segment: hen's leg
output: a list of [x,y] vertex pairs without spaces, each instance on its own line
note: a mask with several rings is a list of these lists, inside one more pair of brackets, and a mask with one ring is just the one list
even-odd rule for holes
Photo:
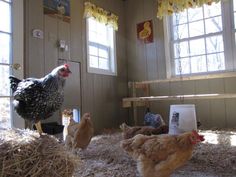
[[36,128],[40,135],[43,133],[42,127],[41,126],[41,122],[39,121],[36,123],[35,124]]

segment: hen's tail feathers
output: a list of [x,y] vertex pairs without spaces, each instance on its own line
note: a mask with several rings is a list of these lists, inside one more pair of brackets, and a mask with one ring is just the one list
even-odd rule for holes
[[129,128],[127,124],[126,123],[122,123],[120,126],[120,129],[123,131],[127,129],[128,128]]
[[21,83],[21,80],[13,76],[9,76],[10,82],[10,86],[13,92],[15,92],[19,83],[20,81]]

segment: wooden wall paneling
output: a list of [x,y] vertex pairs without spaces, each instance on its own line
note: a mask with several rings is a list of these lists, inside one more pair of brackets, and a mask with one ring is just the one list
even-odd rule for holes
[[[235,107],[236,103],[236,99],[225,99],[226,109],[226,123],[227,127],[236,127],[236,111]],[[236,78],[225,78],[224,80],[225,92],[228,93],[235,93],[236,89]]]
[[169,124],[169,119],[170,103],[171,105],[170,101],[154,101],[156,102],[152,102],[151,105],[152,111],[158,114],[160,114],[167,125]]
[[[158,74],[158,78],[156,79],[162,79],[166,78],[166,64],[165,57],[164,38],[163,21],[156,18],[156,14],[154,17],[155,37],[156,48],[156,52],[157,56],[156,55],[157,60]],[[155,7],[157,6],[153,6]],[[155,9],[157,8],[153,8]]]
[[58,19],[58,38],[59,42],[61,40],[65,41],[65,44],[69,47],[66,49],[61,49],[59,48],[58,52],[58,56],[61,60],[62,59],[70,60],[70,23],[66,22],[63,21]]
[[179,95],[194,94],[195,90],[195,84],[194,82],[196,81],[181,81],[181,78],[179,82],[170,82],[170,95]]
[[224,99],[216,99],[212,101],[210,101],[210,105],[211,119],[210,126],[215,127],[222,128],[226,127],[226,107]]
[[57,44],[58,40],[57,35],[58,37],[57,19],[49,16],[48,15],[44,15],[44,53],[45,72],[46,73],[53,71],[51,70],[57,66],[58,58],[58,48]]
[[210,101],[208,100],[196,100],[195,103],[196,112],[196,116],[197,120],[201,122],[202,126],[199,128],[210,128],[212,127],[212,123],[210,122],[212,122],[211,111],[210,112],[211,108]]
[[[137,40],[137,31],[136,27],[137,23],[142,22],[143,18],[142,17],[142,12],[140,8],[142,7],[142,3],[139,2],[141,1],[138,1],[131,0],[126,2],[126,23],[127,27],[126,28],[127,46],[127,52],[128,50],[127,57],[128,63],[129,81],[135,81],[139,79],[142,79],[141,73],[144,74],[145,65],[142,65],[145,61],[141,52],[137,53],[142,45]],[[140,60],[142,60],[142,63],[140,63]],[[132,9],[133,10],[128,10],[128,9]],[[140,54],[141,56],[138,55]]]
[[225,93],[225,83],[223,78],[221,79],[209,79],[209,85],[210,93]]
[[236,111],[235,107],[236,103],[236,99],[225,99],[226,109],[226,127],[230,128],[235,127],[236,127]]
[[[217,100],[212,100],[210,101],[211,105],[211,110],[212,122],[210,123],[214,123],[214,125],[221,128],[226,126],[226,109],[225,99],[215,99]],[[209,82],[210,89],[210,93],[224,93],[225,91],[224,79],[210,79]]]
[[[211,112],[210,101],[208,100],[196,100],[195,105],[196,103],[196,112],[197,120],[201,122],[203,128],[204,127],[209,128],[211,124]],[[205,94],[210,93],[210,85],[209,80],[198,80],[196,81],[195,82],[195,94]]]
[[99,75],[94,75],[94,81],[93,79],[94,84],[93,93],[94,91],[94,96],[92,104],[94,104],[93,121],[94,119],[95,125],[95,129],[99,129],[100,130],[105,126],[107,122],[106,121],[105,123],[106,119],[104,116],[104,112],[106,108],[104,107],[103,100],[103,87],[102,80],[103,78]]
[[235,93],[236,91],[236,77],[232,78],[225,78],[224,80],[225,92],[228,93]]
[[26,77],[30,76],[31,77],[42,77],[44,74],[44,49],[43,44],[44,46],[44,40],[39,38],[36,38],[32,36],[32,32],[34,29],[38,29],[44,31],[44,27],[43,18],[44,20],[43,13],[43,1],[35,1],[27,0],[26,2],[25,0],[26,13],[27,17],[26,18],[26,26],[27,30],[26,37],[26,49],[25,53],[26,57],[26,65],[25,69]]
[[67,78],[66,83],[64,90],[64,99],[63,108],[68,109],[68,108],[73,109],[79,109],[81,112],[81,101],[82,103],[81,96],[81,65],[79,62],[75,62],[69,61],[67,62],[70,67],[70,69],[72,72],[72,74]]
[[82,62],[83,60],[83,51],[84,43],[83,45],[84,40],[82,36],[83,30],[83,25],[85,20],[83,17],[83,9],[84,5],[82,0],[72,0],[70,1],[71,9],[71,13],[70,32],[70,53],[71,57],[70,55],[72,61],[78,61]]
[[148,3],[146,3],[148,2],[143,0],[143,8],[144,20],[152,20],[153,30],[152,28],[153,37],[153,41],[152,43],[144,44],[145,46],[145,53],[146,65],[147,79],[150,80],[157,79],[158,77],[158,63],[156,50],[156,35],[158,35],[156,32],[155,27],[156,29],[156,24],[154,23],[155,15],[156,12],[153,7],[157,4],[156,3],[155,1],[152,1]]

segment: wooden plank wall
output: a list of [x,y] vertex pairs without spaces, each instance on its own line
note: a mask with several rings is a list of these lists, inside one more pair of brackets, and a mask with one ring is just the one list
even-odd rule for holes
[[[127,71],[125,27],[125,15],[124,2],[115,0],[99,0],[89,1],[118,15],[119,17],[119,29],[116,34],[117,56],[117,64],[118,76],[110,76],[91,74],[87,72],[86,53],[86,31],[85,20],[83,17],[84,0],[71,0],[71,21],[69,25],[67,25],[60,21],[56,21],[49,17],[43,15],[43,1],[39,1],[25,0],[25,16],[26,20],[25,27],[25,40],[26,38],[25,60],[26,66],[25,77],[40,77],[46,73],[51,67],[56,66],[57,57],[66,59],[68,57],[70,61],[80,62],[81,66],[81,88],[82,102],[81,109],[82,113],[86,112],[90,112],[94,123],[96,132],[98,132],[104,128],[117,127],[128,117],[128,111],[122,108],[122,98],[127,96],[128,91],[127,84],[128,80],[127,79],[128,72]],[[70,50],[68,55],[64,56],[64,53],[58,53],[55,41],[58,40],[58,35],[69,41]],[[31,30],[36,28],[44,31],[44,40],[32,38]],[[49,25],[49,29],[45,29],[45,25]]]
[[[125,2],[126,22],[127,49],[128,71],[128,81],[139,81],[146,80],[165,79],[166,77],[166,68],[164,48],[164,40],[163,21],[156,18],[156,0],[129,0]],[[235,107],[236,103],[236,99],[221,99],[217,100],[199,100],[177,101],[159,101],[151,102],[151,111],[157,113],[161,114],[168,124],[169,118],[169,113],[170,105],[184,103],[195,104],[196,106],[197,119],[199,119],[203,125],[203,127],[209,128],[216,127],[220,128],[225,127],[236,127],[236,111]],[[165,95],[188,94],[218,93],[236,93],[236,78],[226,78],[224,79],[217,79],[193,81],[176,82],[168,83],[152,84],[150,93],[153,95]],[[144,44],[137,39],[136,24],[142,22],[146,20],[153,20],[154,42],[149,44]],[[146,110],[138,107],[138,113],[139,123],[142,124],[145,111]]]

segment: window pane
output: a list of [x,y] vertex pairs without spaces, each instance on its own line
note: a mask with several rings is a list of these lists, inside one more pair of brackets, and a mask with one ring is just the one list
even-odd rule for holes
[[189,51],[188,42],[179,42],[181,43],[176,43],[174,44],[175,58],[184,57],[189,56]]
[[206,41],[207,53],[213,53],[225,51],[224,50],[223,37],[221,36],[212,36],[214,37],[210,37],[206,38]]
[[89,31],[89,41],[92,42],[97,42],[98,41],[97,37],[97,33],[93,31]]
[[10,63],[10,35],[6,34],[0,33],[0,63]]
[[98,56],[98,48],[93,46],[89,46],[89,54],[91,55]]
[[97,37],[97,43],[108,46],[107,36],[103,34],[99,34]]
[[0,31],[9,32],[11,32],[11,11],[10,7],[11,8],[10,4],[2,1],[0,1],[0,10],[2,18],[1,17],[0,24]]
[[97,24],[97,23],[93,18],[89,18],[88,21],[89,25],[88,23],[89,27],[89,31],[91,31],[96,32]]
[[205,72],[207,71],[206,66],[206,57],[205,55],[201,55],[203,56],[191,57],[191,72],[194,73]]
[[222,53],[218,53],[216,54],[208,55],[207,58],[208,65],[208,69],[209,71],[213,71],[224,70],[225,69],[224,54]]
[[90,56],[90,67],[97,68],[98,68],[98,57],[92,56]]
[[0,98],[0,123],[1,127],[6,128],[7,128],[11,127],[10,114],[10,99],[8,98]]
[[8,76],[9,78],[9,66],[7,66],[1,65],[0,68],[0,74],[1,78],[0,87],[0,95],[3,96],[10,96],[10,84]]
[[181,24],[186,23],[187,23],[187,11],[186,10],[183,12],[179,13],[175,13],[173,16],[173,25]]
[[182,24],[184,25],[179,25],[174,27],[174,37],[175,41],[177,39],[181,39],[189,37],[188,36],[188,25],[186,24]]
[[189,58],[185,58],[183,59],[179,59],[175,60],[175,71],[177,75],[182,74],[189,74],[190,72],[190,65]]
[[210,5],[204,5],[204,14],[205,18],[207,18],[221,15],[221,4],[219,3],[212,3],[212,5],[208,6]]
[[190,54],[191,56],[196,55],[200,55],[205,54],[205,46],[204,39],[199,39],[195,40],[191,40],[190,43]]
[[199,21],[195,22],[189,23],[189,29],[192,29],[188,32],[190,33],[190,37],[199,36],[204,34],[204,25],[203,21]]
[[222,30],[222,21],[221,16],[219,17],[211,18],[206,20],[205,22],[206,24],[206,34],[217,32],[223,31]]
[[234,7],[234,11],[236,11],[236,0],[233,0]]
[[107,59],[99,58],[99,68],[107,70],[108,68],[109,70],[109,61]]
[[234,13],[234,27],[236,30],[236,13]]
[[109,51],[103,49],[99,49],[99,57],[100,57],[108,59],[108,53]]
[[203,8],[189,8],[188,11],[188,18],[189,22],[193,22],[194,21],[203,19]]

